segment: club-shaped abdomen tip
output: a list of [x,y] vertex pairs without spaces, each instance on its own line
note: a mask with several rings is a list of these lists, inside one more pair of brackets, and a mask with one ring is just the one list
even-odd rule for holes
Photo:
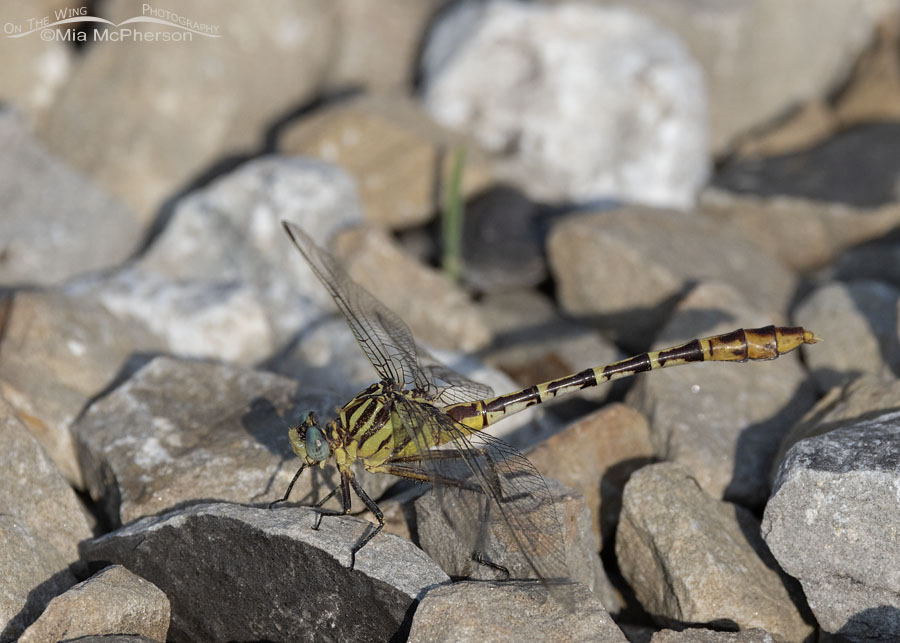
[[803,329],[803,343],[808,344],[814,344],[823,341],[822,338],[818,337],[814,332],[806,329]]

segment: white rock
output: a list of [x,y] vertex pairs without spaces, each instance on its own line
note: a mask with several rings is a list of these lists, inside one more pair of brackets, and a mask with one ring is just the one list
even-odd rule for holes
[[[708,172],[705,92],[701,71],[678,39],[649,20],[627,9],[571,4],[550,7],[497,0],[479,10],[466,3],[435,28],[423,56],[424,102],[434,117],[447,126],[469,131],[481,144],[502,158],[512,179],[536,198],[582,201],[611,197],[657,205],[689,207]],[[461,43],[452,52],[448,42]]]

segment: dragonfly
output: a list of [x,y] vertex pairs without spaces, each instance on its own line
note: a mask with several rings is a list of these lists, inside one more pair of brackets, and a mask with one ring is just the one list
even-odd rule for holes
[[[505,539],[525,562],[519,566],[544,583],[564,582],[569,578],[562,527],[557,508],[547,484],[535,467],[516,449],[482,430],[507,417],[530,407],[608,381],[656,369],[704,361],[770,360],[820,339],[802,327],[767,327],[737,330],[628,358],[496,397],[489,387],[471,380],[437,361],[418,345],[405,322],[350,277],[335,259],[293,223],[282,221],[288,235],[332,297],[380,379],[351,399],[323,427],[314,411],[287,433],[291,446],[301,463],[280,502],[286,501],[303,470],[334,461],[341,482],[314,506],[319,509],[314,529],[325,515],[349,515],[353,491],[376,520],[351,548],[350,569],[354,567],[356,554],[384,528],[383,512],[359,484],[351,467],[358,462],[368,471],[431,484],[445,518],[475,562],[508,578],[513,563],[486,555],[490,531],[485,524],[500,525]],[[320,508],[339,492],[342,506],[341,511]]]

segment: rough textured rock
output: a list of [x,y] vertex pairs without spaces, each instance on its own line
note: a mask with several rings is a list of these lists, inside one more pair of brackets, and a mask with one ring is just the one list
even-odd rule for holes
[[895,3],[881,0],[832,1],[802,0],[788,5],[778,0],[757,0],[753,2],[713,3],[684,0],[662,3],[649,0],[639,0],[633,6],[678,33],[703,69],[708,87],[711,138],[712,148],[718,152],[726,150],[737,136],[783,114],[795,104],[807,99],[824,95],[844,81],[853,59],[870,41],[878,17]]
[[467,2],[447,13],[429,37],[423,56],[422,69],[425,105],[439,122],[470,133],[507,166],[505,173],[525,191],[542,200],[586,201],[609,198],[675,207],[688,207],[707,175],[706,120],[702,73],[678,39],[642,15],[621,7],[600,7],[575,3],[553,6],[496,1],[486,4]]
[[[134,213],[99,190],[47,152],[33,137],[23,118],[3,109],[0,113],[0,191],[4,196],[3,215],[0,219],[0,284],[12,285],[58,283],[76,274],[111,266],[123,261],[137,246],[142,230]],[[4,47],[10,45],[9,37],[0,38]],[[29,38],[39,39],[36,33]]]
[[801,582],[810,607],[823,631],[842,635],[853,641],[896,641],[900,635],[900,570],[895,563],[900,557],[900,545],[897,538],[900,526],[897,509],[897,491],[900,481],[900,414],[895,408],[879,416],[844,422],[842,428],[798,442],[789,450],[776,479],[772,496],[766,507],[761,533],[783,569]]
[[463,196],[468,197],[485,188],[491,179],[491,171],[481,153],[467,140],[436,125],[419,106],[408,98],[379,96],[361,98],[328,107],[291,125],[278,138],[278,148],[283,153],[318,158],[342,167],[356,180],[366,219],[374,223],[390,227],[406,227],[427,222],[441,206],[440,198],[454,161],[454,149],[465,148],[466,154],[462,185]]
[[772,636],[763,630],[754,628],[738,632],[724,632],[695,628],[691,628],[681,631],[663,630],[654,634],[649,643],[776,643]]
[[813,329],[826,340],[812,350],[804,350],[808,365],[819,388],[824,391],[834,386],[841,385],[863,373],[895,377],[900,371],[900,288],[878,281],[860,280],[847,283],[831,283],[818,288],[801,301],[795,312],[796,322]]
[[[288,443],[287,429],[299,421],[308,409],[316,409],[324,418],[329,411],[348,400],[313,390],[298,389],[298,383],[276,375],[234,366],[157,357],[105,398],[93,404],[73,428],[88,489],[114,524],[156,513],[181,503],[206,499],[265,503],[280,498],[298,465]],[[333,467],[312,470],[300,478],[291,498],[312,504],[333,489],[337,480]],[[363,475],[359,481],[375,499],[393,479],[385,475]]]
[[630,475],[636,470],[652,461],[654,455],[647,421],[640,413],[622,404],[612,404],[580,419],[550,438],[527,455],[542,474],[580,492],[592,514],[594,531],[602,548],[611,544],[621,506],[622,491]]
[[[485,296],[479,302],[480,314],[492,332],[494,340],[482,353],[486,362],[511,374],[517,383],[523,387],[569,375],[585,369],[616,361],[622,357],[621,352],[601,334],[588,327],[562,315],[549,298],[532,290],[514,290]],[[602,401],[610,394],[611,387],[601,386],[582,390],[575,395],[591,400]]]
[[836,202],[861,207],[875,207],[893,203],[898,200],[898,176],[900,172],[900,145],[900,123],[887,122],[869,124],[846,130],[812,149],[763,159],[739,160],[725,165],[713,179],[714,185],[730,191],[767,196],[781,195]]
[[351,278],[371,293],[390,309],[398,313],[410,327],[416,340],[437,348],[461,350],[471,352],[486,346],[491,338],[488,328],[480,319],[479,311],[464,290],[454,284],[443,274],[408,255],[384,233],[372,228],[356,228],[342,233],[335,241],[335,256],[341,261]]
[[548,244],[549,261],[557,284],[557,295],[564,310],[572,315],[581,316],[614,333],[617,339],[636,350],[643,350],[669,316],[675,303],[692,284],[709,279],[727,282],[739,290],[747,305],[759,310],[784,311],[792,294],[795,277],[770,256],[737,234],[706,218],[682,216],[671,212],[631,207],[608,212],[568,218],[553,227]]
[[22,292],[13,295],[0,304],[3,330],[0,354],[0,390],[65,476],[78,487],[83,486],[70,431],[70,425],[93,397],[102,393],[128,366],[129,356],[138,351],[152,350],[161,346],[162,342],[139,324],[127,324],[91,302],[52,291],[38,292]]
[[5,63],[0,74],[0,102],[13,105],[27,114],[32,122],[38,121],[54,102],[69,77],[76,52],[64,42],[57,40],[43,40],[40,30],[29,32],[36,28],[28,20],[39,20],[49,15],[53,23],[52,11],[61,8],[61,4],[55,0],[43,0],[38,2],[11,5],[5,8],[3,18],[5,24],[20,28],[16,38],[7,31],[0,40],[0,57]]
[[170,618],[169,602],[164,593],[150,583],[119,565],[106,568],[87,580],[74,586],[50,602],[37,621],[26,630],[20,639],[20,643],[41,643],[47,641],[62,641],[90,635],[110,635],[121,634],[143,636],[154,641],[165,642]]
[[900,289],[900,231],[900,223],[890,232],[885,234],[879,238],[874,238],[867,243],[862,243],[842,254],[826,272],[828,278],[838,281],[850,281],[863,280],[882,281]]
[[627,639],[597,599],[582,586],[575,585],[575,613],[571,612],[554,600],[547,598],[545,590],[540,585],[509,582],[499,583],[463,582],[430,590],[415,613],[409,641],[417,643],[498,641],[511,643],[527,640],[537,640],[559,643],[573,641],[588,641],[625,643]]
[[759,524],[748,510],[714,499],[705,494],[686,468],[671,462],[646,466],[634,474],[626,485],[616,540],[616,554],[620,569],[643,607],[657,620],[665,624],[714,624],[731,628],[762,628],[776,637],[792,641],[801,641],[813,631],[793,603],[774,562],[759,534]]
[[[820,268],[836,258],[839,254],[860,243],[879,238],[900,225],[900,206],[894,203],[871,209],[854,208],[844,204],[782,196],[768,198],[747,194],[732,193],[709,187],[701,193],[698,207],[700,211],[722,225],[736,230],[793,269],[803,271]],[[863,258],[871,262],[872,268],[881,271],[892,265],[888,257],[873,258],[871,248],[867,248]],[[870,276],[856,273],[855,278]],[[900,264],[899,258],[893,265]]]
[[162,589],[170,599],[172,611],[169,639],[173,641],[217,640],[285,640],[302,641],[387,640],[409,627],[407,617],[415,601],[431,588],[449,580],[416,546],[393,535],[380,534],[357,553],[355,569],[349,570],[350,549],[371,523],[348,517],[324,516],[318,530],[312,529],[317,514],[309,508],[278,508],[271,510],[224,504],[204,504],[141,520],[86,544],[83,552],[89,561],[120,563]]
[[[125,44],[112,41],[93,43],[71,75],[65,91],[47,112],[38,131],[48,148],[134,208],[146,220],[188,181],[229,155],[243,154],[260,146],[270,122],[314,96],[325,79],[337,24],[334,6],[326,0],[278,1],[248,13],[240,1],[229,0],[211,5],[201,0],[189,0],[178,5],[178,14],[195,21],[218,26],[218,38],[195,35],[190,43]],[[111,3],[105,6],[107,18],[118,24],[140,13],[139,5]],[[128,26],[140,33],[171,31],[169,27],[144,22]],[[165,64],[160,64],[160,51],[165,57]]]
[[42,532],[33,531],[14,515],[0,513],[0,539],[4,545],[0,549],[0,575],[4,579],[0,586],[0,642],[5,643],[18,640],[19,635],[41,612],[49,601],[75,583],[76,579],[68,567],[70,559],[53,548],[52,543],[44,539]]
[[[657,458],[685,463],[705,492],[714,496],[753,506],[763,504],[768,496],[767,475],[779,443],[790,428],[815,402],[815,395],[795,352],[770,362],[690,364],[640,376],[626,399],[647,417],[651,427],[651,438]],[[684,299],[653,346],[658,349],[683,343],[693,338],[731,331],[737,326],[752,328],[779,322],[777,317],[766,315],[748,306],[741,293],[720,283],[710,282],[697,287]]]
[[[427,493],[415,501],[415,518],[420,546],[451,576],[485,580],[505,580],[508,575],[490,565],[477,562],[472,556],[479,555],[486,560],[506,568],[510,579],[536,579],[535,571],[522,552],[521,545],[527,546],[535,564],[546,578],[567,577],[592,589],[603,589],[607,583],[598,555],[599,543],[590,528],[591,516],[582,496],[552,480],[546,480],[550,495],[533,495],[523,501],[515,500],[523,488],[503,487],[510,500],[504,504],[504,514],[512,517],[507,524],[495,504],[485,510],[484,494],[447,488],[441,494]],[[549,502],[553,503],[553,513],[545,513]]]
[[0,451],[3,455],[3,464],[0,468],[0,505],[3,513],[16,521],[19,526],[40,537],[48,550],[67,563],[73,563],[79,558],[77,543],[91,536],[91,530],[82,507],[76,495],[52,461],[19,419],[10,405],[0,396]]

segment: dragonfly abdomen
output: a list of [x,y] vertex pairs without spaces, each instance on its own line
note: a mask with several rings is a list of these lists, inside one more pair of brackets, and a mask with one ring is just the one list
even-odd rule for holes
[[728,333],[690,341],[674,347],[644,353],[604,366],[588,369],[573,375],[539,384],[508,394],[480,401],[463,403],[446,407],[442,410],[472,430],[480,430],[507,416],[539,403],[608,381],[656,369],[703,361],[728,361],[769,360],[794,350],[802,344],[810,344],[820,341],[813,333],[801,327],[783,327],[767,326],[754,329],[738,329]]

